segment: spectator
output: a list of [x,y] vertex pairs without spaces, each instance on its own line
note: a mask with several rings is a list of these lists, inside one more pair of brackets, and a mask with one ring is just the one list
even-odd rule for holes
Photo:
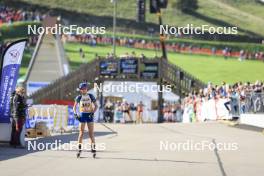
[[12,126],[12,131],[10,144],[15,147],[20,146],[21,146],[20,139],[22,129],[25,122],[26,114],[26,110],[27,106],[25,96],[25,89],[22,87],[17,87],[15,92],[13,92],[11,99],[10,110],[11,108]]
[[193,93],[185,97],[182,104],[182,108],[185,114],[184,117],[185,122],[189,121],[193,111],[196,117],[200,117],[201,115],[200,111],[199,104],[202,103],[213,100],[217,102],[220,100],[225,100],[223,104],[233,118],[237,118],[240,113],[251,112],[256,112],[256,108],[252,109],[250,102],[257,101],[255,100],[261,101],[262,94],[264,90],[263,82],[257,81],[256,80],[255,84],[251,84],[248,82],[244,84],[241,82],[236,83],[232,86],[228,85],[224,81],[221,86],[213,85],[212,83],[208,83],[208,86],[205,88],[200,90],[198,94]]
[[143,111],[144,105],[142,101],[140,101],[139,105],[138,103],[136,110],[137,108],[137,116],[136,123],[143,123],[143,119],[142,121],[143,117]]

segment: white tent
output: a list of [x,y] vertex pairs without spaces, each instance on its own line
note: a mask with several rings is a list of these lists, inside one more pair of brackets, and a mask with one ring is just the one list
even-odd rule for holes
[[[102,92],[103,89],[103,96],[106,97],[108,96],[121,97],[127,101],[129,103],[134,103],[135,105],[142,101],[145,106],[144,108],[144,112],[143,116],[145,121],[157,122],[157,114],[158,116],[157,110],[151,110],[151,104],[153,100],[158,100],[158,92],[156,91],[151,91],[149,88],[152,86],[157,86],[157,82],[140,82],[126,81],[128,82],[120,81],[105,81],[102,88],[98,86],[96,90],[97,92],[99,87]],[[163,97],[165,101],[167,101],[174,102],[179,100],[179,96],[174,94],[174,93],[165,91],[167,92],[163,92]],[[88,92],[95,94],[93,95],[96,95],[95,89],[93,89]],[[136,84],[140,88],[136,89]]]

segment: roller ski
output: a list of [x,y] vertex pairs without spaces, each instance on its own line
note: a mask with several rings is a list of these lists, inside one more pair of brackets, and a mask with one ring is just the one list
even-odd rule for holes
[[81,145],[78,146],[78,151],[76,155],[77,158],[80,158],[81,152],[82,152]]
[[91,151],[93,158],[96,158],[96,149],[95,144],[92,144],[91,147]]

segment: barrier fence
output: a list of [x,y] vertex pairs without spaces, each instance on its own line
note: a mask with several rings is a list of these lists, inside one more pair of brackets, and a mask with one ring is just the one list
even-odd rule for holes
[[[231,99],[225,98],[205,100],[206,99],[200,100],[198,100],[194,103],[187,103],[184,105],[182,122],[203,121],[207,120],[230,119],[234,117],[238,117],[242,114],[248,114],[253,113],[260,114],[264,113],[264,94],[262,93],[253,93],[251,94],[246,94],[245,98]],[[229,108],[230,112],[228,111],[227,107]]]
[[[29,108],[27,112],[27,116],[25,125],[26,129],[32,129],[36,128],[36,124],[40,122],[45,122],[45,125],[46,123],[48,129],[54,132],[61,132],[61,130],[65,130],[68,131],[78,129],[79,121],[74,118],[73,107],[74,106],[62,105],[33,105],[33,106]],[[157,118],[154,111],[147,110],[142,114],[144,115],[143,120],[145,122],[151,123],[155,123],[157,122]],[[119,121],[118,123],[125,123],[125,119],[127,120],[123,113],[116,110],[113,111],[114,118],[113,122],[115,123]],[[102,109],[95,112],[94,121],[97,122],[103,121],[103,111]],[[135,111],[131,111],[131,116],[134,121],[136,120],[136,113]],[[122,114],[117,114],[120,113]]]
[[[238,117],[242,114],[248,114],[253,113],[260,114],[264,114],[264,93],[253,93],[251,94],[247,94],[244,99],[240,99],[237,101],[233,101],[229,99],[225,98],[205,100],[201,101],[196,101],[195,105],[192,103],[188,103],[184,105],[182,115],[177,114],[177,116],[182,116],[182,118],[178,117],[176,118],[182,120],[177,120],[177,122],[189,123],[190,122],[198,121],[202,122],[206,120],[230,119],[233,117]],[[62,129],[70,129],[78,127],[79,123],[74,117],[72,106],[62,105],[34,105],[28,109],[26,124],[26,128],[35,128],[36,123],[41,122],[46,122],[47,126],[50,130],[58,131]],[[157,121],[155,119],[149,120],[151,115],[146,110],[142,121],[155,123]],[[96,115],[97,121],[104,118],[102,117],[98,118],[98,114]],[[115,111],[114,115],[115,115],[114,119],[118,118]],[[231,111],[229,112],[226,107],[227,105]]]
[[31,128],[35,128],[37,123],[40,122],[45,122],[47,125],[48,129],[52,130],[53,131],[59,131],[62,129],[66,129],[71,128],[78,127],[79,122],[75,119],[73,113],[72,106],[60,105],[34,105],[28,109],[27,114],[26,123],[25,125],[27,129]]
[[250,94],[247,94],[245,98],[245,105],[244,109],[245,108],[244,112],[247,113],[264,113],[264,93],[254,93]]

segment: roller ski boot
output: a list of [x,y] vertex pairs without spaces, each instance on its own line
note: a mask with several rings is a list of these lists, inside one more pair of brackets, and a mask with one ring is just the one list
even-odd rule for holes
[[77,158],[81,158],[80,157],[82,151],[82,147],[80,143],[78,146],[78,151],[76,155]]
[[91,147],[91,151],[93,158],[96,158],[96,148],[95,144],[92,144]]

